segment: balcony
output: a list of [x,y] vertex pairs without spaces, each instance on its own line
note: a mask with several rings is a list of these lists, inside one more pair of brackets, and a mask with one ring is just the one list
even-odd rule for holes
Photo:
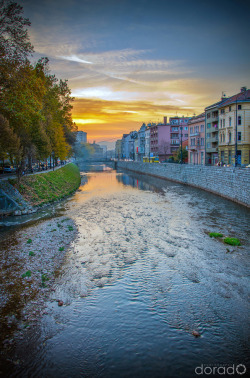
[[213,153],[218,152],[218,147],[209,147],[211,148],[207,148],[206,151],[208,153]]
[[193,145],[189,147],[189,150],[193,151],[198,150],[199,150],[203,147],[205,146],[197,145],[198,144],[194,145]]
[[192,137],[196,136],[200,136],[200,132],[196,132],[194,133],[190,133],[189,136]]
[[218,137],[217,136],[215,137],[207,138],[207,142],[218,143]]

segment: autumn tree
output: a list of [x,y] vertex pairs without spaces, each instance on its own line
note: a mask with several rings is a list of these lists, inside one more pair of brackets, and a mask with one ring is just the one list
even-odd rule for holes
[[33,158],[40,160],[52,155],[56,158],[65,159],[71,152],[71,147],[74,143],[76,127],[72,120],[71,112],[73,99],[66,80],[59,80],[49,73],[48,58],[42,58],[33,66],[28,59],[29,55],[34,51],[30,43],[27,28],[30,24],[29,20],[22,15],[23,11],[21,6],[11,0],[0,0],[0,113],[3,117],[2,126],[5,136],[9,135],[10,139],[17,138],[18,152],[11,149],[13,144],[6,143],[2,155],[11,157],[14,153],[18,171],[19,178],[26,164],[31,164]]
[[6,159],[10,159],[10,160],[13,165],[14,159],[15,158],[19,158],[21,153],[21,149],[20,140],[17,135],[13,132],[13,130],[10,126],[8,121],[4,116],[0,114],[0,158],[3,162],[3,167],[4,165],[4,160]]

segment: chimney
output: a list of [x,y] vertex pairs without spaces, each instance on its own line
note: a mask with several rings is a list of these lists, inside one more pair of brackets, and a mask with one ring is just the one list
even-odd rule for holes
[[247,89],[245,86],[243,87],[241,87],[241,93],[244,93]]
[[164,120],[164,125],[168,124],[167,123],[167,117],[165,115]]

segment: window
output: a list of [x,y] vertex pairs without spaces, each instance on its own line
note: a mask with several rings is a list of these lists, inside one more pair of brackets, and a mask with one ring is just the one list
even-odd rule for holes
[[221,114],[224,114],[225,113],[225,109],[221,109]]
[[223,127],[225,127],[225,119],[223,119]]
[[231,143],[231,132],[229,132],[229,143]]
[[211,133],[207,133],[207,138],[211,138]]
[[204,125],[201,125],[200,131],[203,132],[204,132]]
[[229,106],[229,112],[231,112],[231,106]]
[[197,146],[201,145],[200,144],[200,141],[198,137],[197,139]]
[[184,130],[187,131],[188,129],[187,125],[186,127],[185,125]]
[[223,142],[225,142],[225,134],[223,132]]
[[220,142],[222,142],[222,133],[220,133]]
[[200,140],[201,144],[200,142],[201,146],[204,146],[204,138],[201,138]]
[[229,127],[232,126],[232,119],[233,118],[229,117]]
[[222,129],[222,118],[220,121],[220,126]]
[[184,135],[187,139],[188,135],[188,134],[184,134]]
[[241,116],[238,116],[238,125],[241,125]]
[[211,123],[208,123],[207,126],[207,128],[211,128]]
[[241,110],[242,108],[242,106],[240,105],[238,105],[238,110]]
[[207,119],[211,118],[210,117],[210,113],[207,113]]
[[190,134],[194,133],[193,132],[193,127],[191,127],[190,130]]
[[207,148],[211,148],[211,143],[209,141],[207,144]]
[[238,141],[241,141],[241,132],[238,132]]

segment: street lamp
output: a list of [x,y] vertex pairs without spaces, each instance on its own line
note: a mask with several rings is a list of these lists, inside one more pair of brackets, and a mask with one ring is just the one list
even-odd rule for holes
[[180,126],[181,134],[181,165],[183,161],[182,145],[182,128],[183,130],[182,126]]

